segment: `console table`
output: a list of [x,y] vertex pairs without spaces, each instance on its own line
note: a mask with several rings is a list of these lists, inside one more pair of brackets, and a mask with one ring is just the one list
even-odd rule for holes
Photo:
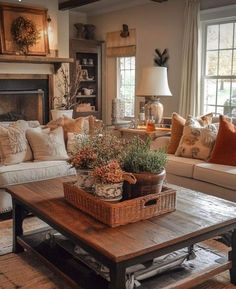
[[171,131],[171,129],[169,128],[156,128],[156,130],[151,132],[146,131],[145,127],[143,128],[120,128],[119,130],[120,132],[122,137],[129,138],[133,138],[134,136],[138,136],[143,139],[145,140],[148,136],[149,137],[153,140],[158,137],[168,135],[170,135]]

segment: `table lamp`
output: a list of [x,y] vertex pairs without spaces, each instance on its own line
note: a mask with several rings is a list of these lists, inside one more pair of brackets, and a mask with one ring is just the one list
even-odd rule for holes
[[160,101],[160,97],[167,96],[172,96],[169,88],[167,74],[167,67],[145,67],[142,72],[141,80],[139,83],[138,88],[135,95],[145,97],[146,102],[145,107],[145,114],[146,120],[151,119],[155,120],[155,124],[160,124],[163,116],[163,106]]

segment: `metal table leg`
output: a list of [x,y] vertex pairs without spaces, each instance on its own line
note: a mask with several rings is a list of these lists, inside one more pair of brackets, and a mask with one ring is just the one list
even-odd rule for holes
[[229,258],[232,262],[232,268],[230,270],[230,279],[232,284],[236,285],[236,231],[235,229],[232,235],[231,244],[232,249],[230,253],[229,254]]
[[13,199],[13,252],[15,253],[19,253],[23,251],[24,251],[23,247],[19,245],[19,244],[17,241],[17,236],[19,236],[23,234],[23,229],[22,224],[23,226],[23,221],[26,215],[26,212],[22,206],[20,205]]
[[115,267],[110,269],[110,276],[111,280],[110,289],[126,289],[125,271],[125,267],[120,265],[121,264],[116,264]]

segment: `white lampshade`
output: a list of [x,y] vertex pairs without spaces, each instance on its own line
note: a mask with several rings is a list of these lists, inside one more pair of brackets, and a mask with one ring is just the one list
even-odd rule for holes
[[164,96],[172,96],[172,94],[169,88],[167,76],[167,68],[165,67],[147,67],[143,69],[142,73],[141,80],[139,83],[138,90],[137,88],[136,95],[139,96],[159,96],[157,97]]

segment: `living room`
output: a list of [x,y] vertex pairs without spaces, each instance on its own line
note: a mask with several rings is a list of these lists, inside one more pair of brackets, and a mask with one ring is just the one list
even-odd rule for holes
[[193,288],[197,289],[236,288],[236,205],[235,168],[236,158],[235,67],[236,0],[58,0],[5,0],[0,6],[0,157],[0,288],[53,288],[110,289],[159,288],[172,289]]

